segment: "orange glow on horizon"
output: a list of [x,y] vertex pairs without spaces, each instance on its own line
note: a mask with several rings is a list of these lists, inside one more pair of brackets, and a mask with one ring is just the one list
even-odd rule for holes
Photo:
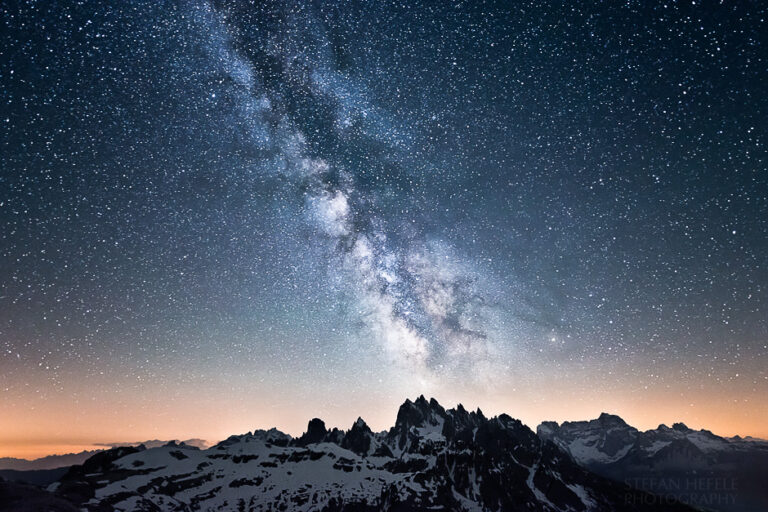
[[[335,404],[320,403],[310,397],[282,403],[260,403],[258,399],[230,395],[191,399],[168,404],[127,403],[114,412],[94,404],[78,409],[66,400],[46,409],[25,407],[20,404],[0,404],[1,409],[12,412],[0,422],[0,457],[31,458],[103,448],[99,443],[137,442],[153,439],[161,440],[199,438],[213,443],[234,434],[274,427],[292,435],[301,435],[311,417],[321,417],[328,427],[348,429],[359,415],[376,431],[387,429],[394,424],[398,408],[406,396],[377,395],[375,401],[359,395],[340,397]],[[435,397],[446,409],[462,402],[468,410],[480,407],[487,417],[505,413],[522,421],[534,430],[541,421],[552,420],[560,422],[595,419],[601,412],[617,414],[629,424],[641,430],[654,429],[661,423],[682,422],[694,429],[704,428],[722,436],[738,435],[768,438],[768,407],[754,397],[735,400],[728,394],[705,391],[680,397],[665,390],[646,390],[642,393],[618,389],[610,395],[590,394],[564,388],[553,392],[546,401],[531,390],[502,393],[436,393]],[[371,403],[380,404],[372,410]]]

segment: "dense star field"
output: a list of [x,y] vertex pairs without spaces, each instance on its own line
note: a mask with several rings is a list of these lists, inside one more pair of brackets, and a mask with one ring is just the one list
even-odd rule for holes
[[768,181],[765,121],[768,117],[768,9],[760,2],[614,2],[568,6],[545,2],[104,2],[4,2],[0,46],[0,439],[4,455],[37,455],[100,442],[189,437],[217,438],[270,425],[299,434],[310,416],[320,416],[330,425],[348,426],[360,413],[374,429],[389,426],[402,398],[422,393],[492,413],[507,412],[533,426],[540,420],[582,419],[613,411],[641,428],[680,421],[721,434],[768,435]]

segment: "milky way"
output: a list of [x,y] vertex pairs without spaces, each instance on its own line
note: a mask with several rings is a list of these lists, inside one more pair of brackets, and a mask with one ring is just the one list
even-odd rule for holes
[[[597,412],[599,398],[615,392],[614,407],[634,407],[643,393],[663,400],[686,421],[707,423],[706,396],[730,407],[741,425],[768,415],[768,172],[766,168],[766,10],[758,4],[622,3],[588,6],[483,2],[455,3],[264,2],[82,3],[19,2],[3,9],[0,216],[0,401],[30,421],[53,404],[112,404],[116,421],[141,401],[149,412],[169,399],[215,401],[252,386],[257,397],[237,401],[238,410],[284,404],[297,411],[313,402],[331,415],[368,396],[399,403],[404,395],[423,391],[447,398],[494,397],[492,407],[542,406],[555,394]],[[568,416],[560,404],[541,414]]]

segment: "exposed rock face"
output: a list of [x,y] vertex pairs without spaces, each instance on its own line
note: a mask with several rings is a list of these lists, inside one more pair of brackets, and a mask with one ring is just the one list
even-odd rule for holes
[[307,432],[300,438],[295,441],[298,446],[305,446],[309,444],[322,442],[327,436],[328,432],[323,421],[317,418],[313,418],[309,423],[307,428]]
[[342,448],[345,448],[361,456],[365,456],[369,454],[374,444],[374,434],[365,422],[360,417],[344,436],[341,443]]
[[423,396],[400,406],[395,425],[388,432],[375,433],[359,418],[348,431],[328,430],[320,419],[310,420],[306,433],[296,440],[273,429],[234,436],[205,451],[180,444],[148,449],[135,448],[110,450],[90,459],[82,466],[75,467],[48,490],[87,511],[115,510],[150,511],[224,510],[349,511],[503,510],[508,511],[680,511],[689,509],[676,503],[659,504],[649,496],[588,472],[553,443],[543,441],[524,424],[506,415],[487,419],[480,410],[469,412],[460,405],[450,411]]
[[720,437],[707,430],[694,431],[682,423],[674,423],[671,428],[665,425],[643,432],[627,424],[620,417],[603,413],[595,420],[562,423],[548,422],[541,423],[537,430],[540,438],[554,443],[584,467],[598,474],[615,479],[660,495],[685,502],[698,507],[729,512],[751,512],[755,510],[768,510],[768,494],[764,475],[768,474],[768,442],[750,439]]

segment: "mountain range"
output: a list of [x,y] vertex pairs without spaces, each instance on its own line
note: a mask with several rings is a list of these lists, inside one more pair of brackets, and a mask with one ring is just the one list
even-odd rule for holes
[[47,470],[65,467],[80,464],[101,450],[85,450],[78,453],[72,453],[57,455],[51,455],[31,460],[11,457],[4,457],[0,458],[0,470],[30,471]]
[[733,512],[750,512],[768,510],[768,441],[737,436],[728,438],[718,436],[707,430],[694,430],[681,423],[675,423],[670,427],[662,424],[654,430],[641,431],[629,425],[619,416],[603,413],[599,418],[589,421],[567,422],[560,425],[554,422],[544,422],[538,426],[537,432],[542,441],[551,441],[584,467],[597,474],[622,481],[634,487],[677,500],[705,509]]
[[[81,464],[95,454],[104,450],[85,450],[80,452],[56,455],[51,455],[31,460],[27,459],[10,457],[0,457],[0,476],[3,470],[26,471],[34,471],[56,469]],[[136,442],[94,443],[94,446],[102,446],[106,449],[119,447],[144,445],[147,449],[162,446],[170,441],[152,440],[147,441]],[[200,439],[189,439],[182,442],[187,445],[194,446],[205,449],[210,445],[204,440]]]
[[11,482],[0,482],[0,510],[92,511],[378,511],[671,511],[711,510],[738,511],[767,510],[764,492],[747,481],[763,482],[768,443],[758,440],[723,438],[706,431],[694,431],[680,424],[642,432],[628,425],[618,416],[603,414],[596,420],[564,423],[543,422],[535,432],[506,414],[488,418],[479,410],[467,411],[461,404],[451,410],[421,396],[415,401],[406,400],[399,409],[394,427],[376,434],[359,418],[348,430],[328,429],[322,420],[312,418],[302,436],[292,437],[277,430],[259,430],[233,436],[207,449],[183,442],[117,447],[94,454],[79,465],[73,465],[45,489]]
[[415,401],[407,400],[399,409],[394,427],[376,434],[359,418],[349,430],[327,429],[321,419],[311,419],[305,433],[296,439],[275,429],[255,431],[231,437],[206,450],[173,441],[161,447],[121,447],[97,453],[82,464],[72,468],[38,497],[53,511],[64,503],[85,511],[271,511],[369,511],[382,510],[415,511],[440,510],[463,511],[499,510],[510,511],[685,511],[693,509],[674,501],[659,502],[654,496],[586,470],[554,443],[546,441],[519,421],[504,414],[488,419],[480,410],[466,411],[462,405],[447,410],[435,401],[420,397]]

